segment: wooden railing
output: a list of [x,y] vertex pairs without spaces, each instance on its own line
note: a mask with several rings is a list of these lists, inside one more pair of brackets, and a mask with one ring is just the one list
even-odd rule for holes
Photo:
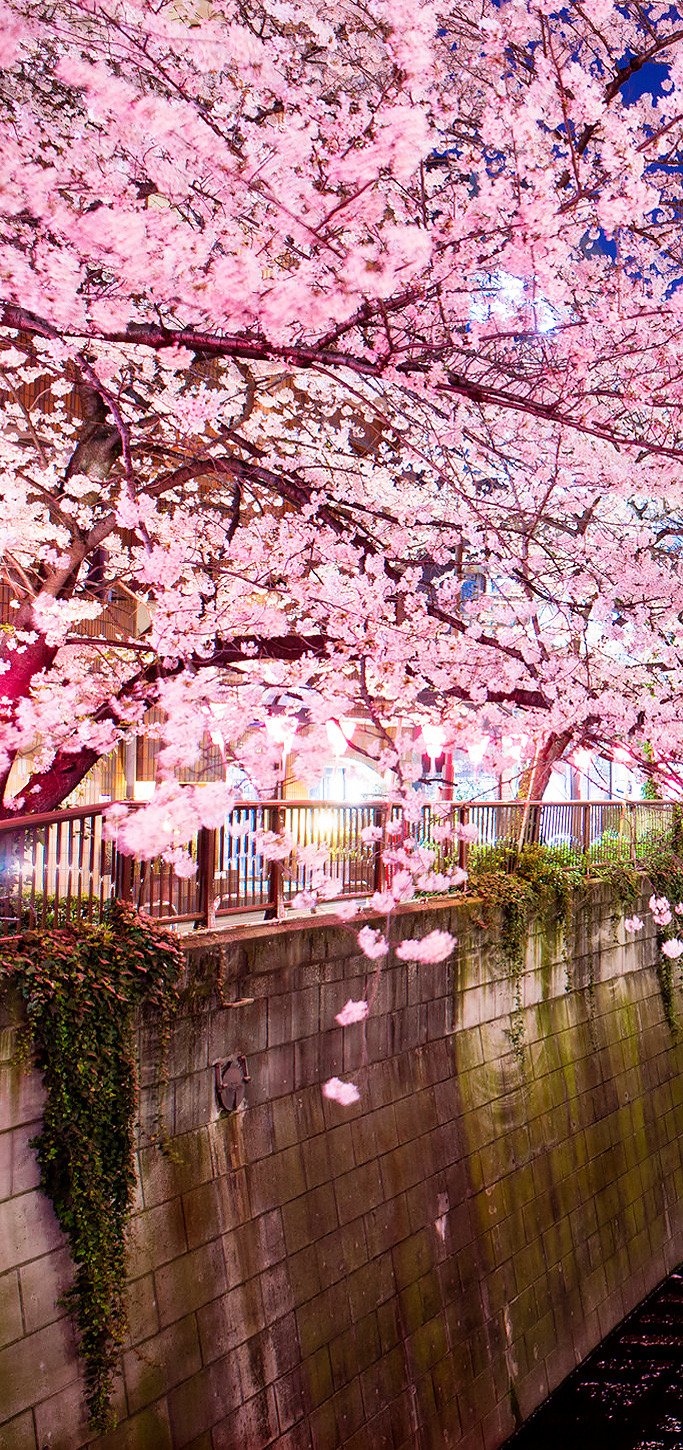
[[[436,822],[476,828],[475,842],[455,841],[437,848],[436,870],[448,860],[464,867],[514,869],[514,847],[535,842],[552,848],[569,863],[583,857],[596,864],[619,859],[636,861],[672,823],[675,803],[640,801],[537,803],[505,802],[442,802],[423,806],[416,821],[407,820],[401,807],[381,801],[362,802],[275,801],[238,803],[218,831],[200,830],[186,846],[196,864],[196,873],[188,880],[160,859],[142,862],[120,852],[104,828],[108,806],[84,807],[0,822],[0,936],[15,933],[19,928],[83,918],[99,920],[113,897],[131,901],[162,922],[209,927],[240,912],[263,912],[266,919],[280,916],[311,886],[314,870],[323,870],[326,900],[369,896],[389,881],[393,869],[382,860],[385,847],[408,839],[433,846]],[[287,833],[294,846],[283,860],[268,860],[262,852],[261,832]],[[317,864],[297,856],[297,847],[324,847],[325,861]],[[364,828],[373,826],[375,839],[363,839]]]

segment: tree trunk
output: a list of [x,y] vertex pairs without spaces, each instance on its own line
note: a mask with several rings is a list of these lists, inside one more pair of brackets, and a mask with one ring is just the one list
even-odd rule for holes
[[537,745],[533,761],[520,777],[517,799],[524,803],[524,814],[520,824],[520,845],[538,842],[540,827],[540,812],[536,803],[540,802],[551,778],[553,767],[565,754],[573,739],[573,731],[567,730],[557,734],[550,735]]

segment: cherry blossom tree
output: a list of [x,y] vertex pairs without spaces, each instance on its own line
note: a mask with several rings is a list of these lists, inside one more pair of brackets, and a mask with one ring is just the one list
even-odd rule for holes
[[[2,641],[2,814],[54,809],[118,741],[139,731],[150,706],[163,713],[164,813],[191,813],[172,783],[175,768],[195,760],[208,723],[218,720],[226,751],[267,792],[281,758],[281,743],[261,729],[276,691],[301,702],[306,724],[293,741],[302,774],[329,753],[325,724],[359,710],[374,723],[379,763],[405,785],[415,725],[439,721],[451,746],[485,732],[503,761],[523,731],[528,741],[527,790],[539,794],[556,759],[575,745],[619,747],[640,761],[644,744],[669,783],[681,784],[683,462],[680,201],[683,125],[683,30],[667,3],[467,0],[450,6],[405,0],[346,1],[327,21],[309,0],[138,0],[61,0],[59,5],[0,0],[3,71],[0,87],[0,343],[3,575],[10,607]],[[38,737],[43,747],[33,776],[12,801],[6,788],[14,757]],[[228,793],[215,785],[201,808],[218,818]],[[125,602],[125,625],[105,632],[102,622]]]

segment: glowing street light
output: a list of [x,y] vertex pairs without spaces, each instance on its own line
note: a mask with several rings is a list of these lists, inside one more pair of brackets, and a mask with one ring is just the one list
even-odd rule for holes
[[298,728],[298,722],[296,718],[289,716],[270,716],[265,719],[265,729],[272,739],[280,743],[282,749],[283,757],[289,753],[293,740]]
[[336,756],[342,756],[348,748],[356,727],[356,721],[343,718],[331,718],[326,721],[326,731],[331,748]]
[[490,741],[490,736],[484,734],[477,740],[469,742],[465,748],[471,763],[477,770],[480,766],[488,748]]
[[421,728],[421,734],[428,753],[431,759],[436,759],[442,752],[445,742],[445,734],[441,726],[429,723],[425,723]]

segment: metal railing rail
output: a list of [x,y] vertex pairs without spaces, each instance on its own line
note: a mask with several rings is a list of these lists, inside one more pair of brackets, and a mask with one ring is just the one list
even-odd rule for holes
[[[122,853],[104,829],[108,804],[0,821],[0,935],[9,935],[21,926],[44,925],[80,918],[100,920],[107,902],[115,898],[132,901],[161,922],[208,927],[244,911],[264,911],[266,918],[281,916],[300,893],[310,890],[316,870],[323,873],[325,900],[369,896],[390,881],[392,870],[381,858],[386,845],[408,840],[436,848],[435,870],[455,861],[463,867],[514,869],[514,847],[536,843],[550,847],[569,864],[583,857],[596,865],[615,860],[636,861],[672,824],[676,803],[651,801],[483,802],[435,802],[422,807],[416,820],[407,819],[401,807],[379,800],[357,803],[303,800],[239,801],[218,830],[200,830],[186,846],[197,866],[193,878],[180,877],[161,858],[144,863]],[[281,859],[267,860],[260,850],[259,832],[288,833],[294,848]],[[477,840],[437,844],[432,831],[436,823],[475,827]],[[375,827],[374,839],[362,839],[366,827]]]

